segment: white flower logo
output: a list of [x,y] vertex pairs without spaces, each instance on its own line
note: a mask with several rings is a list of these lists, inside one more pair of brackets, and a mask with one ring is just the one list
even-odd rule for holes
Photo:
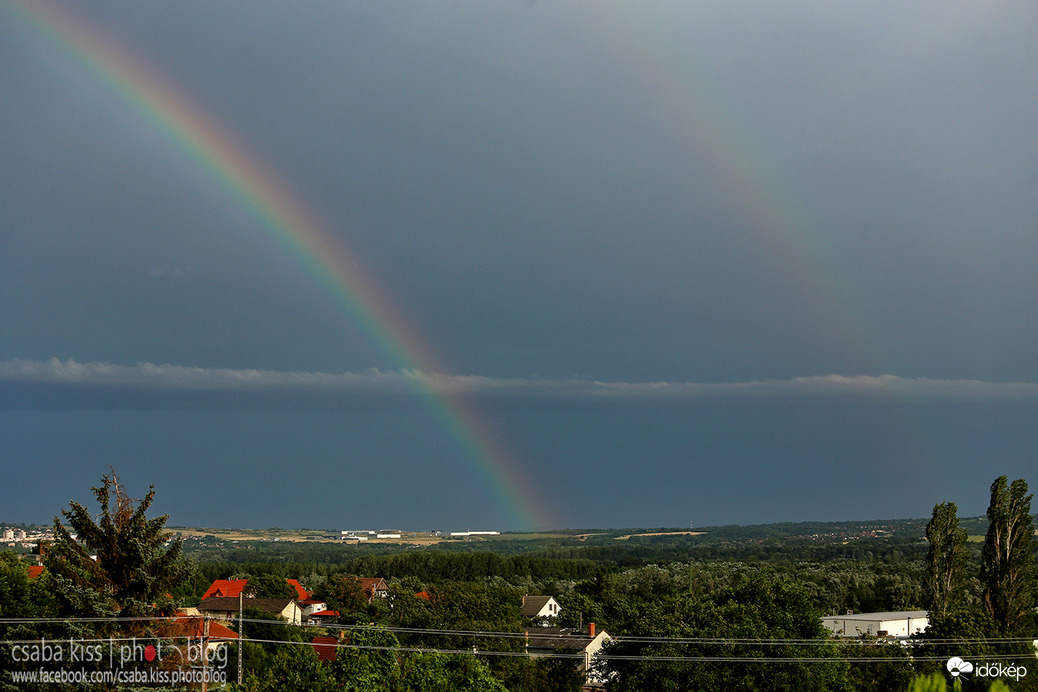
[[963,674],[968,674],[973,672],[974,668],[973,664],[958,657],[951,657],[946,664],[946,668],[953,678],[956,678]]

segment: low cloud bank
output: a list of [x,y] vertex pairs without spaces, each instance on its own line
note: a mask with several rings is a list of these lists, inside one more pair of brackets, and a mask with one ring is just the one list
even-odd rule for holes
[[960,379],[907,378],[891,375],[869,376],[819,375],[780,380],[711,383],[689,382],[610,382],[586,380],[509,379],[467,375],[449,375],[408,370],[394,371],[369,370],[353,373],[296,372],[249,369],[217,369],[154,363],[123,365],[52,358],[48,361],[16,360],[0,361],[0,382],[26,386],[56,386],[79,389],[214,393],[370,394],[393,395],[422,391],[444,395],[566,399],[590,401],[656,400],[731,399],[805,397],[830,395],[893,398],[930,401],[1006,401],[1038,399],[1038,382],[996,382]]

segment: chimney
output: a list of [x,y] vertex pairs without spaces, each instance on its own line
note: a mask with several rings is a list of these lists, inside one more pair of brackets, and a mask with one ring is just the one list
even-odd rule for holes
[[588,626],[588,634],[590,638],[594,639],[596,635],[596,626],[594,622],[590,622]]

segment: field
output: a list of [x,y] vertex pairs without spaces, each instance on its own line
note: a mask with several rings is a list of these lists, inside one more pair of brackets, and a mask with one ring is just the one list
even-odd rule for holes
[[[427,532],[413,532],[393,530],[386,533],[399,533],[401,537],[379,539],[371,536],[365,541],[339,539],[326,537],[326,531],[317,529],[286,529],[275,527],[264,529],[193,527],[172,526],[168,529],[175,535],[185,539],[204,539],[208,537],[223,542],[245,542],[249,541],[264,542],[309,543],[384,545],[411,545],[430,546],[443,543],[499,541],[534,541],[548,539],[564,539],[571,538],[581,540],[606,534],[590,532],[575,532],[504,533],[490,536],[476,535],[461,538]],[[636,534],[641,535],[664,535],[660,534]],[[696,535],[690,532],[682,532],[691,535]]]
[[644,533],[628,534],[616,537],[616,540],[627,540],[633,537],[662,536],[675,536],[673,535],[694,536],[702,535],[706,532],[698,531],[671,531],[669,532],[660,532]]

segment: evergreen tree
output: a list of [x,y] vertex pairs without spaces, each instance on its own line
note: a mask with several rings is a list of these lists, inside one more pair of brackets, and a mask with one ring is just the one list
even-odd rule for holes
[[990,522],[982,554],[981,581],[984,586],[983,600],[985,609],[1004,634],[1026,633],[1030,624],[1032,610],[1035,604],[1034,581],[1034,529],[1030,506],[1031,499],[1026,482],[1022,479],[1015,480],[1007,487],[1007,476],[999,476],[991,486],[991,497],[987,515]]
[[57,516],[54,520],[54,541],[46,556],[46,568],[54,580],[57,594],[65,609],[79,615],[102,615],[117,613],[128,617],[151,613],[177,581],[180,571],[181,543],[177,541],[164,548],[171,535],[163,529],[169,515],[148,520],[146,513],[154,498],[154,485],[143,500],[129,499],[114,471],[102,477],[102,485],[92,489],[102,510],[96,522],[88,509],[73,500],[62,514],[76,536],[72,537]]
[[924,573],[924,594],[926,606],[932,617],[946,617],[951,609],[961,605],[964,597],[964,578],[969,558],[967,546],[967,530],[958,527],[957,507],[952,501],[934,505],[932,517],[926,528],[926,536],[929,546]]

